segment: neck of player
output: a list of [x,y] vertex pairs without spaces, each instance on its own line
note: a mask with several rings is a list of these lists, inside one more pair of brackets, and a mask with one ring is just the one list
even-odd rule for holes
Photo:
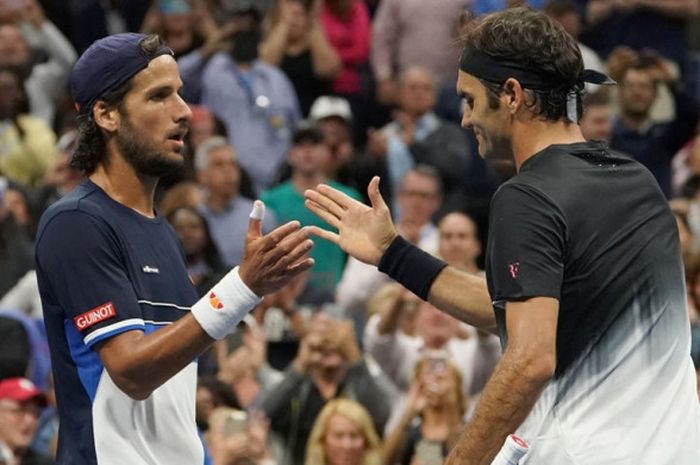
[[155,218],[154,201],[154,195],[158,180],[157,177],[139,175],[134,169],[120,154],[108,150],[108,155],[105,162],[101,163],[89,178],[97,185],[110,197],[116,201],[134,210],[138,213],[149,218]]
[[567,144],[585,142],[579,126],[570,122],[561,120],[556,122],[546,121],[532,118],[522,119],[517,116],[513,126],[513,154],[518,172],[523,163],[534,155],[551,145],[560,144]]

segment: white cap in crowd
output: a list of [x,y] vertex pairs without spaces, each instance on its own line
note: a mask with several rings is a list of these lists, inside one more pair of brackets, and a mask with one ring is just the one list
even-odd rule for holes
[[311,107],[309,115],[310,118],[316,121],[333,116],[339,117],[349,124],[352,120],[352,111],[349,103],[345,98],[334,96],[321,96],[316,99]]

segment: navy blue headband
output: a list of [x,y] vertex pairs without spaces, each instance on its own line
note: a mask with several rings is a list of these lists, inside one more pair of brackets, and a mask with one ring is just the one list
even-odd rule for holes
[[164,45],[160,45],[155,52],[149,53],[142,49],[141,44],[148,35],[133,33],[126,33],[108,36],[93,43],[82,55],[73,67],[70,78],[71,91],[78,110],[80,114],[89,114],[95,102],[108,92],[117,88],[139,72],[147,67],[150,61],[161,55],[173,55],[172,50]]
[[485,53],[475,49],[467,48],[462,55],[460,62],[460,69],[466,73],[487,81],[498,83],[502,83],[509,78],[514,78],[518,80],[522,87],[537,90],[543,90],[564,85],[572,88],[579,83],[591,83],[600,85],[607,84],[615,84],[614,80],[604,74],[594,70],[586,69],[578,76],[569,82],[562,82],[542,70],[525,66],[521,64],[492,57]]

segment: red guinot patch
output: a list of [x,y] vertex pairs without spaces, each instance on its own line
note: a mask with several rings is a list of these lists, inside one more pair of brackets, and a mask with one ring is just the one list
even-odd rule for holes
[[113,303],[110,301],[94,308],[73,318],[74,323],[79,331],[81,331],[101,322],[115,317],[116,313]]

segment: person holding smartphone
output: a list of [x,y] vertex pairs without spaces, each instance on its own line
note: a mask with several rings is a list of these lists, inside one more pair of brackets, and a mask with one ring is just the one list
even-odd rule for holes
[[408,392],[403,414],[397,426],[387,437],[383,451],[383,463],[399,463],[403,465],[429,465],[443,463],[463,426],[463,417],[466,411],[468,400],[463,391],[462,384],[462,377],[457,367],[445,357],[427,357],[420,360],[415,367],[414,377]]

